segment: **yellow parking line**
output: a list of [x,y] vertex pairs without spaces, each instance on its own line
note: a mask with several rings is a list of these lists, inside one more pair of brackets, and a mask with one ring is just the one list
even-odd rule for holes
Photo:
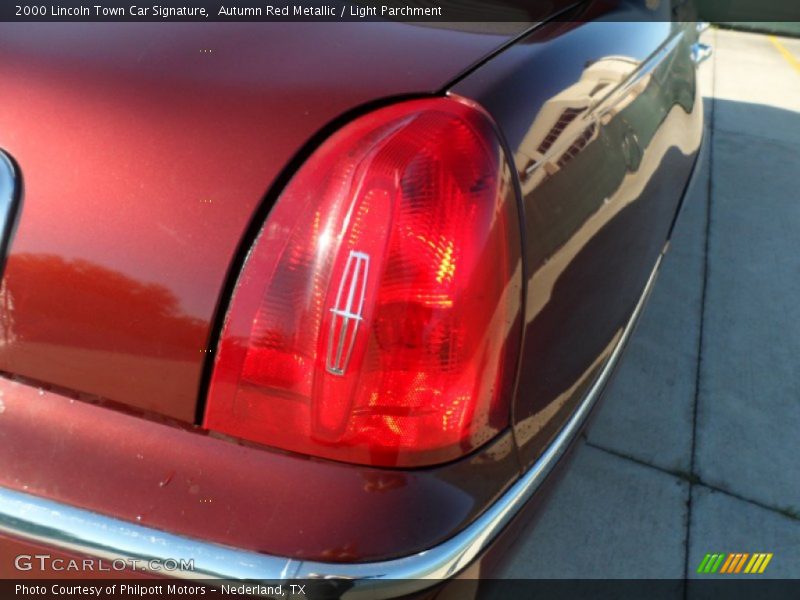
[[800,74],[800,61],[788,50],[785,47],[775,36],[769,36],[769,38],[774,47],[777,49],[787,62]]

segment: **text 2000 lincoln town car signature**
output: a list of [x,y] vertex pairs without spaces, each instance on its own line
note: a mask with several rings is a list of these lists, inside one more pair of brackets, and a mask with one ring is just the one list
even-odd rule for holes
[[349,593],[369,589],[370,598],[423,590],[441,578],[484,576],[521,529],[521,525],[599,398],[649,292],[692,172],[702,139],[702,103],[696,87],[697,32],[694,24],[676,22],[670,2],[561,2],[528,23],[443,24],[363,23],[45,23],[4,25],[0,37],[0,186],[5,267],[0,294],[0,529],[3,575],[19,577],[12,558],[22,554],[117,560],[191,560],[193,569],[170,569],[165,575],[270,581],[323,577],[348,579]]

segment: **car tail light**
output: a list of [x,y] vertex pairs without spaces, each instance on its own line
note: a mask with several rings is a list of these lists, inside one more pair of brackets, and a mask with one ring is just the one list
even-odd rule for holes
[[204,427],[278,448],[341,461],[384,466],[421,466],[452,460],[480,446],[509,424],[509,399],[519,346],[521,287],[520,232],[510,171],[488,116],[470,102],[452,97],[409,101],[376,110],[343,127],[310,156],[277,200],[245,263],[234,292],[220,340],[207,403]]

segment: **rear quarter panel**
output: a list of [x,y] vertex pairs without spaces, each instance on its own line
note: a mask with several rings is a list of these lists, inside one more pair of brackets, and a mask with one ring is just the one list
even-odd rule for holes
[[453,91],[480,101],[495,118],[507,141],[521,182],[526,290],[524,335],[519,382],[513,407],[514,430],[524,466],[534,461],[564,423],[593,382],[622,334],[668,236],[702,137],[702,106],[695,85],[695,71],[688,52],[694,36],[690,26],[668,21],[642,21],[642,14],[616,11],[600,22],[547,24],[454,87]]

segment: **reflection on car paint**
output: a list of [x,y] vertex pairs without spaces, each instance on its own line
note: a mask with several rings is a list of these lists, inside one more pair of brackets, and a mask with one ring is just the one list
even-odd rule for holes
[[[524,464],[535,460],[589,388],[610,355],[663,247],[701,139],[702,106],[694,85],[694,68],[688,51],[692,40],[683,25],[667,23],[586,23],[551,40],[547,27],[537,32],[509,59],[521,79],[533,82],[563,47],[561,83],[548,96],[539,95],[531,82],[531,103],[519,109],[530,116],[507,125],[502,120],[510,108],[489,92],[478,98],[492,114],[500,113],[500,126],[506,129],[519,176],[526,227],[526,327],[523,351],[525,366],[521,369],[514,407],[515,435]],[[457,91],[468,95],[472,90],[468,80]],[[612,51],[594,56],[594,47],[604,47]],[[498,77],[504,76],[504,64],[497,64]]]

